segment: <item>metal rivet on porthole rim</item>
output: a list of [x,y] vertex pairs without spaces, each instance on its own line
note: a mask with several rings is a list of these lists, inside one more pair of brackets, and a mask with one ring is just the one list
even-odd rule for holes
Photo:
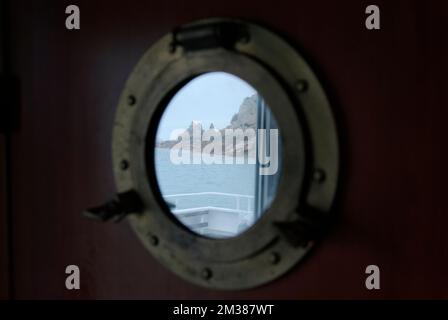
[[270,255],[269,260],[272,264],[276,264],[280,262],[280,255],[276,252],[271,252]]
[[134,95],[130,95],[127,97],[127,101],[128,105],[132,106],[135,105],[136,101],[136,97]]
[[122,160],[120,163],[120,167],[122,170],[126,170],[129,166],[129,162],[126,160]]
[[326,176],[325,172],[321,169],[315,169],[313,173],[313,180],[319,183],[323,182],[325,180]]
[[296,82],[296,89],[300,92],[305,92],[308,88],[308,82],[306,80],[302,79],[301,79]]
[[209,268],[205,268],[201,271],[201,275],[203,279],[207,280],[211,278],[212,276],[212,272]]
[[159,241],[158,237],[153,235],[150,236],[150,241],[151,245],[156,246],[158,245]]

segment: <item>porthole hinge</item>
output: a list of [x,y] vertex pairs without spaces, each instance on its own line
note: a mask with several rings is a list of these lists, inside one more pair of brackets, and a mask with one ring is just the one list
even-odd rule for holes
[[143,208],[143,204],[138,194],[133,190],[125,192],[116,194],[112,199],[105,203],[105,204],[87,209],[84,213],[85,216],[93,219],[103,221],[107,221],[112,219],[115,222],[119,222],[126,216],[131,213],[136,213],[141,212]]
[[308,208],[305,214],[298,214],[298,217],[294,220],[290,221],[276,222],[274,223],[275,227],[279,230],[280,234],[288,243],[294,247],[305,246],[310,242],[319,239],[325,232],[329,228],[331,221],[328,216],[314,209]]
[[228,49],[234,49],[236,42],[249,42],[249,33],[246,26],[240,23],[231,23],[227,22],[225,23],[212,23],[182,27],[173,32],[173,41],[172,45],[174,48],[179,45],[188,51],[192,51],[208,49],[218,47],[222,47]]

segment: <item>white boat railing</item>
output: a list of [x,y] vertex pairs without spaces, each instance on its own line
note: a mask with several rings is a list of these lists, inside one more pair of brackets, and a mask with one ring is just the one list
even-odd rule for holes
[[[250,195],[238,194],[229,193],[215,192],[199,192],[195,193],[188,193],[176,194],[164,195],[163,197],[168,200],[169,199],[174,199],[174,205],[178,208],[179,198],[187,197],[189,198],[199,196],[215,196],[226,197],[235,199],[235,206],[234,210],[240,211],[251,212],[253,211],[253,206],[254,196]],[[246,202],[245,210],[241,208],[242,202]],[[231,209],[233,208],[222,207],[225,209]]]

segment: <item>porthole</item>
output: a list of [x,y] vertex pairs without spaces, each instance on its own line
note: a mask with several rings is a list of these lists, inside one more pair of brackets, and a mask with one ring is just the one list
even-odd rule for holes
[[[148,250],[165,266],[183,278],[202,286],[223,289],[240,289],[254,287],[276,279],[297,264],[314,245],[331,219],[331,207],[334,199],[338,174],[338,153],[336,129],[328,100],[316,76],[300,54],[284,40],[270,31],[257,25],[233,19],[209,19],[182,26],[162,38],[147,51],[132,72],[122,93],[117,109],[113,137],[113,160],[118,196],[108,206],[92,209],[90,213],[106,219],[115,215],[127,216],[134,230]],[[211,145],[225,138],[226,129],[252,129],[254,133],[243,134],[243,140],[231,139],[232,145]],[[243,161],[238,164],[224,164],[229,157],[232,162]]]
[[161,197],[175,218],[190,231],[205,237],[220,239],[235,237],[246,231],[260,219],[270,205],[275,196],[280,175],[281,161],[281,139],[275,118],[261,94],[247,82],[233,75],[222,72],[210,72],[197,76],[189,81],[177,91],[165,107],[156,132],[155,145],[149,140],[149,148],[154,151],[154,160],[147,158],[154,166],[147,169],[155,171]]

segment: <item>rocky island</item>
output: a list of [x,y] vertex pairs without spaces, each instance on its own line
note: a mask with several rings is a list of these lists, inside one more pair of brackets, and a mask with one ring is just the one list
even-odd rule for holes
[[[222,138],[222,150],[212,150],[216,154],[221,154],[229,156],[250,154],[253,151],[255,155],[256,141],[257,117],[257,102],[258,96],[255,94],[250,97],[245,98],[240,106],[238,111],[230,120],[230,124],[221,129],[215,129],[213,122],[210,126],[207,133],[212,135],[215,133],[220,134]],[[202,139],[205,132],[200,122],[196,121],[192,121],[190,125],[185,131],[190,139],[190,147],[192,152],[202,152],[207,145],[213,142],[213,138],[209,139]],[[246,135],[244,139],[233,141],[233,143],[228,145],[224,142],[226,131],[229,132],[239,132],[243,131]],[[156,142],[156,147],[161,148],[172,148],[179,144],[182,133],[177,140],[167,140]],[[201,136],[201,141],[194,143],[193,138],[195,128],[199,128]],[[197,149],[199,145],[200,150]]]

